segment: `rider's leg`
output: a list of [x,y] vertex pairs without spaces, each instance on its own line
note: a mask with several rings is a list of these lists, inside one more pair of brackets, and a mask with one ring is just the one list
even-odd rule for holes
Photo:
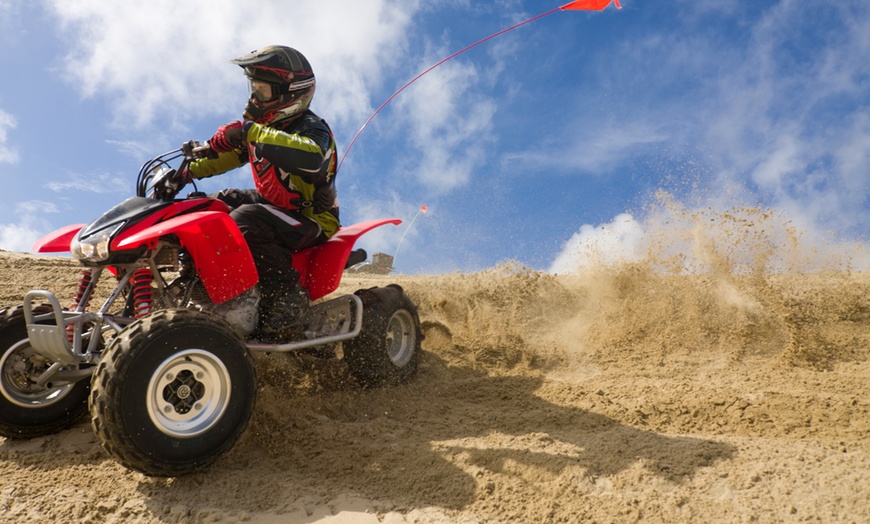
[[318,224],[296,211],[288,211],[266,204],[247,204],[235,209],[231,215],[239,226],[251,250],[259,274],[261,295],[260,319],[261,329],[268,332],[293,327],[308,306],[308,293],[299,282],[299,275],[292,264],[292,252],[319,244],[325,239]]
[[259,203],[261,199],[258,192],[252,189],[240,189],[228,188],[209,195],[210,198],[214,198],[222,201],[228,205],[231,209],[235,209],[245,204],[250,204]]

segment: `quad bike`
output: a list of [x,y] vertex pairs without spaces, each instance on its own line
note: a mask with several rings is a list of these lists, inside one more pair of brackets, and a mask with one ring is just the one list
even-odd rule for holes
[[[321,357],[341,358],[362,387],[402,384],[416,375],[422,335],[416,307],[398,285],[359,290],[352,294],[326,297],[338,288],[344,269],[365,260],[366,252],[352,249],[358,237],[381,225],[402,223],[397,219],[373,220],[342,228],[324,244],[294,253],[291,260],[313,302],[293,328],[277,337],[262,335],[258,329],[259,285],[253,258],[225,203],[195,190],[185,198],[176,198],[183,184],[176,175],[208,148],[192,141],[178,149],[159,156],[143,165],[137,180],[137,196],[128,198],[89,224],[68,226],[41,238],[34,247],[35,252],[69,252],[85,266],[71,307],[65,310],[52,292],[37,289],[26,293],[23,304],[0,310],[0,436],[18,440],[54,433],[73,424],[89,410],[93,428],[106,450],[124,466],[151,476],[177,476],[205,469],[233,446],[248,426],[256,400],[257,376],[251,352],[311,352]],[[89,308],[99,281],[113,282],[113,289],[98,310]]]

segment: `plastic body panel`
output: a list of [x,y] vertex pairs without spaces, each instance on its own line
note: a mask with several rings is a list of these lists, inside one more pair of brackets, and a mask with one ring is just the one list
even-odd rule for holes
[[71,242],[75,236],[86,224],[78,224],[63,227],[40,238],[32,247],[32,251],[39,253],[54,252],[69,252]]
[[372,229],[388,224],[400,225],[402,220],[393,218],[367,221],[342,228],[323,244],[293,254],[293,265],[300,274],[300,282],[309,292],[311,300],[315,300],[335,291],[338,287],[350,253],[359,237]]
[[173,234],[193,258],[197,272],[211,300],[217,304],[224,302],[244,292],[257,283],[258,275],[249,249],[237,225],[228,214],[218,211],[203,211],[178,216],[151,226],[130,235],[121,234],[116,240],[118,249],[130,249],[143,245],[155,247],[161,236]]

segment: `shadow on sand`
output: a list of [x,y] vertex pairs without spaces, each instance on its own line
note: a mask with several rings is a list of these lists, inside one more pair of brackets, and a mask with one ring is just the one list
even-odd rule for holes
[[[624,425],[613,418],[572,406],[589,393],[577,387],[563,395],[559,405],[541,398],[540,391],[545,382],[541,375],[490,373],[467,366],[450,365],[435,353],[425,352],[418,378],[409,385],[379,390],[359,390],[340,362],[297,360],[279,372],[268,368],[261,372],[261,389],[254,419],[242,441],[209,471],[175,479],[138,478],[138,491],[150,513],[160,516],[180,508],[193,519],[206,515],[279,514],[298,511],[308,503],[314,506],[351,494],[367,500],[379,510],[409,511],[433,506],[460,511],[482,498],[538,497],[544,485],[568,486],[619,473],[638,466],[667,483],[683,483],[702,468],[732,457],[736,450],[728,444],[693,437],[669,436]],[[107,467],[109,460],[85,422],[56,435],[23,442],[0,442],[0,451],[25,468]]]
[[154,506],[177,504],[206,489],[223,496],[204,503],[214,510],[282,513],[300,500],[326,502],[350,493],[374,502],[379,509],[406,511],[434,506],[461,511],[479,499],[489,497],[534,497],[544,483],[595,482],[596,478],[610,476],[638,465],[667,483],[682,483],[702,468],[732,457],[736,449],[725,443],[691,437],[668,436],[627,426],[607,416],[543,400],[538,392],[545,379],[528,375],[495,376],[466,367],[450,366],[436,354],[426,353],[417,381],[398,388],[362,391],[346,384],[339,370],[312,363],[306,371],[318,376],[303,394],[275,386],[276,376],[268,376],[255,419],[244,441],[208,473],[174,480],[171,491],[163,489],[162,481],[144,481],[140,486]]

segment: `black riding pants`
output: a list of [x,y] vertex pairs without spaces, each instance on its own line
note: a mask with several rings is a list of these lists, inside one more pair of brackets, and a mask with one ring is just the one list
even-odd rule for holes
[[231,216],[239,227],[251,251],[259,276],[262,287],[274,291],[291,289],[298,281],[299,275],[292,264],[292,253],[324,242],[327,238],[322,232],[320,225],[297,210],[288,210],[266,203],[256,190],[225,189],[211,196],[225,202],[232,208]]

